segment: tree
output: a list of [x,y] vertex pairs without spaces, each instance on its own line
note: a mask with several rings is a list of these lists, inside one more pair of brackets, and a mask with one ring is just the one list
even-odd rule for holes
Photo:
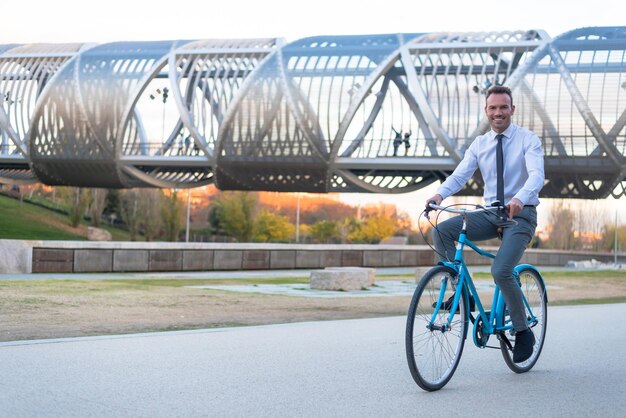
[[61,187],[59,191],[63,202],[68,206],[68,213],[70,220],[71,227],[77,227],[80,223],[90,202],[90,196],[88,190],[83,188],[69,187]]
[[551,228],[549,239],[546,245],[550,248],[557,249],[574,249],[577,245],[577,241],[575,237],[575,213],[565,205],[562,200],[559,200],[554,203],[551,209],[549,217],[549,221]]
[[121,194],[120,203],[121,214],[124,221],[128,227],[131,241],[135,241],[137,238],[139,227],[140,210],[139,205],[139,193],[135,190],[126,190]]
[[263,210],[256,218],[254,224],[254,233],[253,237],[255,242],[283,242],[287,241],[295,235],[295,226],[291,224],[286,216],[281,216],[267,210]]
[[108,217],[110,222],[113,223],[114,220],[121,217],[121,195],[119,190],[115,189],[108,189],[107,192],[105,202],[104,214]]
[[152,241],[160,237],[163,223],[162,213],[163,203],[163,192],[159,189],[141,189],[138,196],[139,200],[139,212],[138,214],[139,230],[142,231],[146,241]]
[[[602,237],[602,243],[601,245],[603,249],[611,251],[615,251],[615,224],[614,223],[610,224],[606,224],[604,227]],[[618,252],[624,252],[626,249],[626,226],[622,225],[617,227],[617,247]]]
[[169,196],[163,196],[163,203],[161,213],[162,213],[165,232],[165,237],[167,241],[177,241],[179,232],[182,228],[184,220],[183,215],[183,204],[178,198],[178,193],[175,189]]
[[312,240],[316,243],[337,243],[341,242],[341,229],[339,223],[335,221],[329,221],[323,220],[315,223],[310,227],[310,233]]
[[100,226],[101,216],[105,207],[107,191],[105,189],[97,188],[91,188],[90,191],[91,198],[90,199],[89,212],[91,219],[92,225],[96,227]]
[[395,221],[395,229],[393,235],[398,236],[405,236],[410,237],[411,233],[411,229],[412,223],[410,216],[405,212],[396,212]]
[[395,220],[384,216],[375,215],[368,218],[362,223],[360,225],[358,229],[348,236],[349,239],[354,242],[371,243],[377,243],[384,239],[391,237],[395,228]]
[[221,213],[220,215],[221,207],[218,205],[214,204],[209,207],[208,214],[209,231],[211,235],[225,235],[225,234],[221,225]]
[[352,235],[356,233],[361,227],[361,223],[358,219],[352,218],[345,218],[340,226],[341,234],[341,243],[347,243]]
[[254,219],[256,214],[257,200],[255,196],[248,192],[224,192],[213,203],[216,207],[214,214],[219,217],[218,225],[223,230],[226,235],[236,238],[240,242],[249,242],[252,238],[254,230]]
[[602,242],[602,237],[606,219],[609,218],[604,201],[593,201],[583,200],[578,202],[574,205],[575,223],[575,231],[577,232],[578,242],[582,249],[597,251],[601,248]]

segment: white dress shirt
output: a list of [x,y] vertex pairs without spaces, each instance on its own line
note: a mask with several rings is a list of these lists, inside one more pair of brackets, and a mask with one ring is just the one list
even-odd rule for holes
[[[504,178],[504,191],[505,205],[509,203],[512,198],[516,198],[525,205],[539,205],[538,195],[544,184],[544,163],[541,142],[536,134],[524,128],[512,124],[503,132]],[[479,168],[485,184],[484,189],[484,204],[488,205],[497,200],[497,174],[496,161],[497,133],[492,130],[485,134],[477,137],[466,151],[463,159],[452,173],[441,185],[437,191],[444,199],[458,192],[474,174]]]

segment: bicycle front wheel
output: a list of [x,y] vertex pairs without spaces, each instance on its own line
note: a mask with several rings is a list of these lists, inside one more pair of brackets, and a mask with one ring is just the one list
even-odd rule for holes
[[446,326],[451,313],[442,309],[438,312],[433,321],[434,307],[441,293],[444,302],[454,295],[455,291],[453,283],[456,279],[454,271],[444,266],[438,266],[428,271],[417,286],[409,308],[405,339],[407,359],[410,371],[415,382],[424,390],[431,391],[441,389],[450,379],[458,366],[464,345],[467,325],[467,309],[465,297],[460,298],[459,307],[448,329]]
[[[513,363],[513,354],[506,342],[501,339],[500,344],[501,349],[505,362],[510,369],[517,373],[523,373],[529,371],[536,363],[541,353],[545,341],[547,322],[547,295],[545,285],[542,279],[536,271],[529,268],[520,271],[519,277],[522,291],[527,302],[526,313],[529,320],[534,316],[535,319],[529,323],[530,330],[534,333],[535,339],[535,343],[531,357],[524,362],[518,363]],[[515,342],[515,336],[508,333],[507,337],[513,346]],[[505,308],[505,316],[504,321],[510,320]]]

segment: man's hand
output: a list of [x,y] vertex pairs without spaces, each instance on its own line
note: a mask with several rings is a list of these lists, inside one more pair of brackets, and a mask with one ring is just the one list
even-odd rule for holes
[[516,215],[522,211],[524,205],[523,204],[519,199],[515,198],[513,198],[505,208],[505,210],[508,215],[509,219],[513,219]]
[[425,205],[426,209],[430,209],[429,206],[429,205],[431,202],[435,202],[436,205],[441,205],[442,200],[443,202],[443,198],[441,195],[437,194],[426,200]]

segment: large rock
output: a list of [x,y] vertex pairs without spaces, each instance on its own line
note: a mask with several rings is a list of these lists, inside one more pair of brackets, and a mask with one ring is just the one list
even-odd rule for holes
[[111,233],[103,229],[94,227],[88,227],[88,240],[91,241],[111,241],[112,237]]
[[344,270],[361,271],[367,273],[368,281],[368,285],[366,286],[373,286],[375,283],[376,270],[375,268],[353,267],[326,267],[327,270]]
[[327,269],[323,270],[312,270],[310,277],[310,285],[311,289],[320,290],[348,291],[361,290],[367,288],[369,280],[367,271],[359,269]]

